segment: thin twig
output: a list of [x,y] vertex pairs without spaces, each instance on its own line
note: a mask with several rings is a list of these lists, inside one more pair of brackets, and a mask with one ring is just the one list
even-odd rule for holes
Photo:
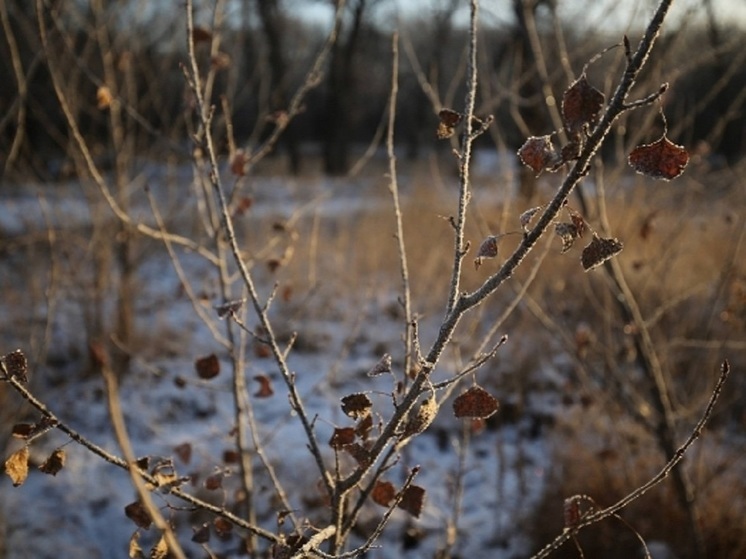
[[665,479],[683,458],[688,450],[701,434],[705,426],[709,420],[731,370],[728,361],[724,361],[721,366],[721,372],[703,414],[686,440],[676,451],[674,455],[657,474],[648,481],[612,505],[606,508],[587,516],[576,526],[571,529],[567,529],[550,543],[530,559],[542,559],[548,556],[571,538],[578,534],[582,529],[616,514]]
[[396,224],[396,236],[402,286],[402,303],[404,310],[405,327],[403,340],[404,346],[404,375],[407,379],[412,366],[412,316],[411,295],[407,255],[404,239],[403,220],[399,197],[399,192],[397,176],[396,157],[394,149],[394,134],[398,88],[399,57],[398,46],[398,33],[394,32],[392,39],[392,77],[389,104],[387,137],[386,141],[389,164],[389,190],[391,194],[394,207],[394,212]]
[[153,522],[165,539],[171,554],[177,559],[186,559],[186,556],[177,539],[172,528],[153,501],[151,493],[146,486],[140,468],[136,466],[137,459],[132,447],[131,440],[128,435],[120,403],[118,385],[114,371],[106,364],[102,364],[102,372],[105,383],[109,412],[116,439],[124,456],[132,483],[139,497],[140,501]]

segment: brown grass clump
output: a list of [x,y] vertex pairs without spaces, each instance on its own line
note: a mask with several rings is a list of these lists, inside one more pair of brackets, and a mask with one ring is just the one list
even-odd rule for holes
[[[552,444],[552,465],[547,482],[548,489],[533,518],[539,520],[530,528],[535,542],[545,541],[563,530],[563,503],[566,498],[576,495],[588,495],[601,507],[608,506],[648,480],[662,467],[665,461],[651,435],[631,420],[618,408],[592,404],[573,406],[558,417]],[[746,549],[746,533],[742,522],[746,509],[746,503],[736,496],[746,494],[744,464],[738,460],[744,450],[734,447],[720,436],[695,452],[696,456],[687,464],[697,488],[696,501],[708,557],[733,558],[742,557]],[[578,543],[586,557],[624,558],[641,556],[641,543],[630,527],[636,531],[648,542],[663,542],[681,559],[691,556],[687,538],[680,531],[686,519],[670,482],[665,482],[628,507],[622,515],[629,527],[622,521],[612,519],[579,534]],[[576,547],[568,543],[554,555],[559,558],[579,556]]]

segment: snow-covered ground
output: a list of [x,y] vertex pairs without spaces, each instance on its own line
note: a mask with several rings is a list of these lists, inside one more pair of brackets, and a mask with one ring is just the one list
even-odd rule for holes
[[[150,250],[138,265],[137,329],[143,339],[121,388],[121,402],[137,456],[173,457],[179,474],[194,476],[188,489],[207,499],[234,501],[238,465],[224,462],[225,452],[233,449],[233,400],[228,360],[187,299],[166,253]],[[519,527],[542,493],[548,458],[541,438],[527,438],[531,420],[493,425],[472,436],[459,466],[460,424],[445,410],[428,432],[415,440],[386,478],[399,485],[412,465],[422,466],[415,483],[427,490],[424,512],[416,521],[400,510],[369,557],[431,557],[444,544],[449,523],[454,517],[455,476],[462,474],[463,493],[457,518],[459,536],[452,551],[460,556],[505,558],[526,555],[529,544]],[[6,525],[1,533],[7,559],[77,557],[124,557],[135,526],[124,514],[124,507],[136,498],[127,475],[54,431],[32,445],[32,459],[37,463],[59,445],[65,445],[67,465],[55,478],[34,470],[22,487],[13,488],[7,476],[0,480],[0,509]],[[318,436],[330,466],[335,458],[327,443],[335,426],[352,425],[340,408],[340,398],[355,391],[371,394],[375,412],[386,418],[391,409],[392,379],[386,375],[372,379],[365,374],[386,350],[400,357],[402,319],[385,310],[396,302],[396,292],[378,288],[370,293],[324,293],[285,329],[297,330],[301,340],[313,340],[290,354],[289,362],[310,417],[314,417]],[[61,420],[109,451],[120,454],[109,424],[102,378],[82,376],[86,344],[82,305],[63,297],[54,304],[49,331],[50,353],[61,355],[34,366],[31,385]],[[253,377],[267,374],[276,393],[271,397],[251,399],[260,439],[300,518],[308,514],[316,527],[324,519],[317,489],[319,475],[298,420],[290,412],[285,388],[273,363],[249,353],[246,373],[252,392],[259,387]],[[246,219],[263,214],[288,216],[306,203],[324,217],[367,211],[390,202],[384,181],[358,178],[352,185],[337,181],[268,178],[251,185],[255,203]],[[87,228],[92,208],[76,183],[49,187],[30,185],[5,196],[0,205],[0,231],[5,239],[22,239],[37,231],[44,239],[47,222],[63,237],[66,231]],[[3,354],[20,347],[34,360],[32,344],[19,333],[45,327],[48,309],[42,296],[33,308],[16,308],[27,287],[23,278],[37,277],[42,284],[50,270],[24,267],[50,265],[41,252],[33,261],[15,261],[12,254],[3,256],[2,312],[24,328],[8,323],[1,330]],[[164,175],[156,170],[146,181],[178,229],[188,229],[177,220],[188,210],[189,191],[179,195],[157,183]],[[274,492],[257,459],[257,509],[262,526],[276,529]],[[191,557],[207,556],[198,544],[189,542],[193,529],[206,520],[201,515],[164,509],[165,514],[174,518]],[[222,374],[209,381],[197,378],[193,360],[213,352],[221,356]],[[186,273],[209,287],[211,272],[199,257],[181,254]],[[230,556],[238,556],[239,534],[220,542],[214,536],[209,546]],[[36,418],[15,396],[2,400],[13,408],[12,422]],[[363,529],[371,530],[385,509],[372,504],[360,518]],[[217,470],[226,473],[223,491],[206,491],[202,481]],[[289,304],[278,300],[273,308],[274,321],[282,326]],[[186,442],[193,448],[188,464],[176,455],[174,448]],[[134,207],[133,214],[153,224],[149,209],[144,205]],[[432,316],[423,325],[423,344],[437,324]],[[211,313],[218,300],[208,295],[203,306]],[[441,379],[452,373],[446,362],[435,377]],[[4,451],[5,457],[21,443],[13,439]],[[390,241],[390,232],[382,231],[383,242]],[[167,500],[173,506],[183,505],[171,497]],[[10,432],[11,423],[3,423],[3,431]],[[148,535],[140,543],[147,550]],[[272,286],[261,285],[263,294]],[[483,160],[487,168],[496,162]]]

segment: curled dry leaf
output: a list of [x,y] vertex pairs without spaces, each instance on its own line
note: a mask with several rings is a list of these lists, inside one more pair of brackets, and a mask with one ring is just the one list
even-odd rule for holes
[[4,465],[5,471],[10,478],[14,487],[18,487],[24,483],[28,475],[29,448],[25,446],[12,454],[6,461]]
[[391,354],[385,353],[381,358],[367,374],[370,377],[375,377],[387,373],[392,373],[392,359]]
[[440,110],[438,115],[440,119],[436,133],[437,138],[442,140],[449,138],[454,134],[456,126],[457,126],[462,122],[464,115],[456,111],[445,108]]
[[216,354],[211,354],[211,355],[199,358],[195,362],[195,368],[198,375],[201,379],[209,380],[219,375],[220,371],[220,364]]
[[623,250],[623,243],[615,238],[601,238],[594,234],[593,239],[590,244],[585,247],[581,256],[581,264],[586,272],[591,270],[599,266]]
[[20,423],[13,425],[12,430],[12,436],[20,439],[27,440],[31,438],[34,438],[58,425],[58,420],[43,416],[36,424]]
[[536,214],[542,210],[543,206],[536,206],[538,207],[531,208],[521,213],[520,218],[520,223],[524,233],[529,233],[529,225]]
[[564,126],[571,136],[586,132],[596,124],[605,100],[605,96],[588,82],[584,73],[564,92],[562,102],[562,115]]
[[476,257],[474,261],[475,267],[478,271],[484,259],[497,257],[498,253],[498,237],[491,235],[484,239],[480,246]]
[[335,449],[341,449],[355,442],[356,433],[355,428],[349,427],[344,428],[335,428],[332,436],[329,442],[330,446]]
[[125,515],[139,527],[148,530],[152,523],[152,521],[146,509],[140,501],[136,501],[125,506]]
[[457,418],[461,418],[465,417],[472,418],[487,418],[494,414],[498,409],[499,405],[497,400],[485,390],[478,386],[473,386],[454,400],[453,405],[454,413]]
[[64,450],[58,447],[39,467],[39,470],[46,474],[54,476],[63,469],[66,458],[66,454]]
[[571,249],[576,239],[580,237],[576,224],[568,222],[561,222],[556,224],[555,225],[555,232],[562,240],[563,245],[561,253],[563,254]]
[[374,486],[371,495],[372,500],[377,504],[384,507],[389,507],[396,497],[396,490],[394,486],[391,482],[378,480]]
[[557,164],[561,163],[561,159],[555,150],[550,135],[528,138],[518,151],[518,155],[523,163],[532,169],[538,174],[547,169],[553,170]]
[[572,224],[574,225],[576,230],[577,236],[582,238],[587,229],[587,225],[584,219],[581,214],[573,210],[569,209],[568,212],[569,212]]
[[261,374],[263,375],[255,375],[254,380],[258,381],[260,385],[259,389],[254,394],[255,397],[260,398],[266,398],[270,397],[274,394],[274,390],[272,386],[271,379],[267,375]]
[[419,486],[411,485],[403,491],[398,507],[404,510],[416,518],[419,518],[424,505],[424,501],[426,493],[425,489]]
[[421,433],[426,430],[435,418],[438,411],[438,405],[435,397],[431,396],[420,403],[416,414],[410,417],[405,426],[402,437],[404,439]]
[[14,351],[3,356],[1,360],[4,364],[6,371],[10,378],[16,379],[20,382],[26,384],[28,381],[28,364],[24,353],[19,349]]
[[628,158],[629,163],[637,172],[657,179],[670,180],[680,175],[688,163],[690,156],[684,147],[674,144],[664,135],[656,142],[636,147],[630,154]]
[[366,395],[362,393],[353,393],[342,398],[341,403],[342,411],[348,416],[356,420],[370,416],[372,405],[370,398]]

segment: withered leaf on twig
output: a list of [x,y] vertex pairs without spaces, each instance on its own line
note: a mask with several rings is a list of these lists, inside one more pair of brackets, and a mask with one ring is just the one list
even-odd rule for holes
[[396,496],[396,490],[394,486],[391,482],[379,480],[374,486],[371,495],[372,501],[381,506],[388,507],[394,500]]
[[14,351],[3,356],[2,360],[8,375],[12,378],[16,379],[20,382],[26,384],[28,381],[27,375],[28,371],[28,366],[26,358],[23,352],[19,349]]
[[411,485],[403,491],[398,507],[404,510],[416,518],[419,518],[424,505],[424,501],[426,493],[425,489],[419,486]]
[[29,448],[25,446],[12,454],[6,461],[4,465],[5,471],[10,478],[14,487],[18,487],[24,483],[28,475]]
[[348,445],[354,443],[356,435],[354,427],[346,427],[344,428],[335,428],[332,436],[329,442],[330,446],[335,449],[341,449]]
[[344,413],[348,416],[355,420],[369,416],[372,408],[372,403],[369,397],[362,393],[355,393],[343,397],[341,401],[341,406]]
[[465,417],[472,418],[487,418],[494,414],[498,409],[498,401],[484,389],[478,386],[473,386],[454,400],[453,405],[454,413],[457,418],[461,418]]
[[66,458],[65,450],[58,448],[39,466],[39,470],[46,474],[54,476],[63,469]]
[[454,134],[456,126],[458,126],[462,121],[465,115],[451,109],[444,108],[439,111],[438,115],[440,119],[436,133],[437,139],[446,139],[450,137]]
[[670,180],[679,176],[687,165],[689,160],[689,154],[684,147],[674,144],[665,135],[655,142],[637,147],[630,153],[628,159],[629,163],[637,172],[656,179]]
[[555,170],[555,167],[561,162],[561,158],[557,153],[553,145],[550,134],[539,137],[532,137],[528,138],[518,151],[518,155],[523,163],[532,169],[538,174],[545,170]]
[[585,247],[581,256],[581,262],[583,267],[586,272],[591,270],[599,266],[623,250],[623,243],[615,238],[601,238],[594,234],[593,239],[590,244]]
[[562,116],[564,125],[571,137],[587,131],[597,123],[606,96],[588,82],[587,77],[583,74],[564,92],[562,102]]

